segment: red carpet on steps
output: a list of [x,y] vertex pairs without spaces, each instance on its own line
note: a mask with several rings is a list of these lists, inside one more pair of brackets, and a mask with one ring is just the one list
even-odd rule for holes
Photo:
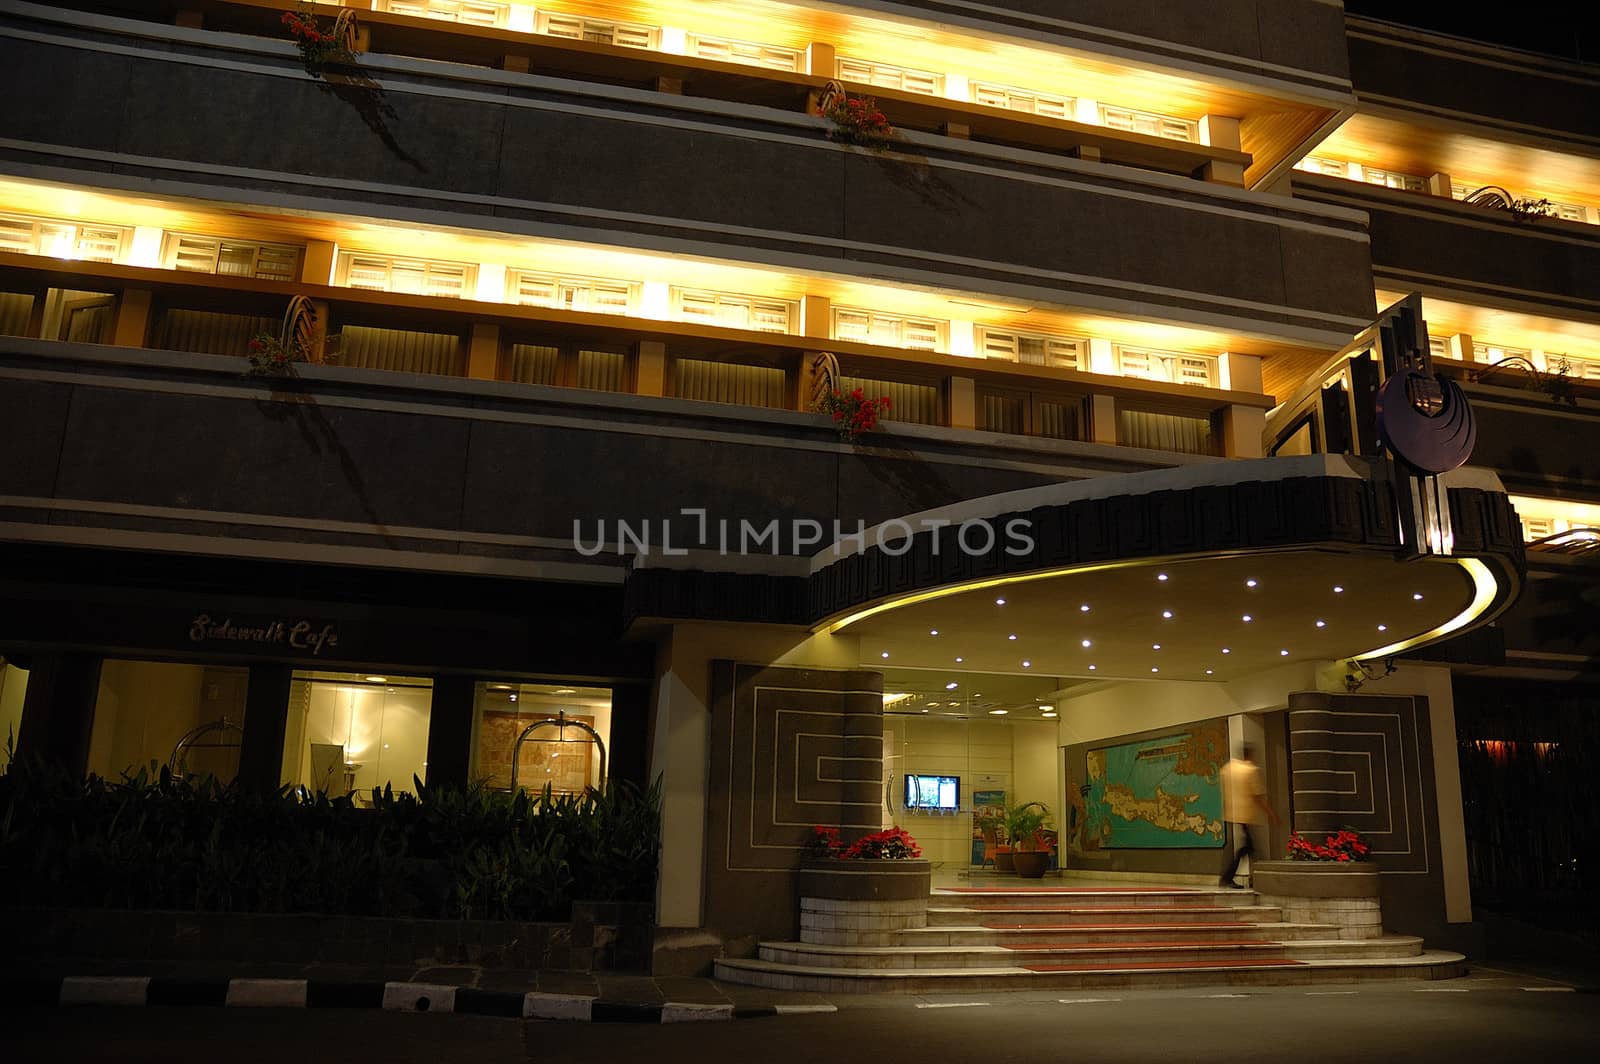
[[937,888],[946,892],[979,894],[988,893],[1033,894],[1065,894],[1136,893],[1157,893],[1161,894],[1182,893],[1208,894],[1221,893],[1221,890],[1206,890],[1195,888],[1182,888],[1172,889],[1156,887],[1124,887],[959,887]]
[[1041,944],[1002,944],[1003,948],[1021,952],[1065,952],[1108,951],[1127,952],[1181,948],[1205,948],[1210,949],[1234,947],[1281,947],[1282,943],[1269,940],[1197,941],[1184,941],[1154,942]]
[[[1135,923],[1088,924],[1033,924],[985,921],[979,924],[982,928],[992,930],[1045,931],[1098,931],[1115,930],[1148,931],[1151,926]],[[1220,921],[1178,925],[1187,928],[1209,929],[1271,926],[1244,921],[1233,922]]]
[[1289,959],[1246,959],[1181,960],[1153,961],[1134,964],[1122,963],[1021,965],[1026,970],[1037,973],[1064,973],[1123,970],[1132,972],[1200,968],[1245,967],[1287,967],[1300,966],[1302,962]]

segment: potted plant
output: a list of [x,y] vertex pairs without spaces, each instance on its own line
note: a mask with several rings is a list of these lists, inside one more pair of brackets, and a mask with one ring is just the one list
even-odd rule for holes
[[835,388],[823,393],[817,401],[816,410],[830,416],[841,440],[853,443],[861,434],[875,429],[881,413],[890,407],[889,397],[867,398],[860,387],[848,392]]
[[1293,922],[1316,922],[1338,925],[1340,938],[1368,938],[1382,935],[1380,896],[1381,878],[1369,844],[1354,829],[1344,828],[1324,834],[1321,841],[1292,832],[1287,845],[1287,860],[1257,862],[1251,869],[1251,885],[1263,904],[1277,905],[1284,911],[1284,919]]
[[1016,874],[1025,878],[1041,878],[1048,867],[1051,845],[1049,833],[1053,831],[1053,821],[1048,809],[1043,803],[1035,801],[1008,807],[1004,818],[1011,849],[1010,857]]

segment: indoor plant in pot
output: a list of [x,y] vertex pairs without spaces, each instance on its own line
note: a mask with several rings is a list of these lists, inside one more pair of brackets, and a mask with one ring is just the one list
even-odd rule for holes
[[1012,861],[1016,874],[1025,878],[1041,878],[1049,865],[1050,843],[1047,833],[1053,829],[1053,821],[1047,807],[1043,803],[1035,801],[1008,807],[1005,816],[1006,832],[1010,841]]

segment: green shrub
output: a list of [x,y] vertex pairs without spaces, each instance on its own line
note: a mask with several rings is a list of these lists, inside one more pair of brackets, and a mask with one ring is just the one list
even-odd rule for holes
[[416,795],[374,790],[367,808],[349,799],[285,788],[275,795],[256,794],[209,777],[175,780],[164,770],[113,783],[94,776],[82,781],[45,765],[14,762],[0,780],[0,904],[248,912],[280,912],[485,919],[568,919],[572,900],[652,901],[660,848],[660,785],[644,790],[622,782],[580,795],[510,795],[480,787],[431,791],[416,780]]

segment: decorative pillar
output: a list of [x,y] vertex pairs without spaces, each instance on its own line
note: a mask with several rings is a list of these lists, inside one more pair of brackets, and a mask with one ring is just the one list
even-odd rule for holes
[[951,428],[972,430],[977,428],[976,382],[972,377],[953,376],[947,379],[946,395],[947,403],[947,423]]
[[635,393],[644,396],[664,396],[666,387],[666,347],[663,342],[647,340],[637,343],[635,363]]
[[141,348],[146,346],[150,330],[153,294],[149,289],[128,288],[123,290],[117,303],[111,343],[116,346]]
[[498,380],[501,332],[498,325],[479,322],[472,325],[468,346],[468,356],[467,377],[478,380]]
[[1114,396],[1103,394],[1095,394],[1090,397],[1090,442],[1115,445],[1118,441],[1118,430],[1116,404]]

